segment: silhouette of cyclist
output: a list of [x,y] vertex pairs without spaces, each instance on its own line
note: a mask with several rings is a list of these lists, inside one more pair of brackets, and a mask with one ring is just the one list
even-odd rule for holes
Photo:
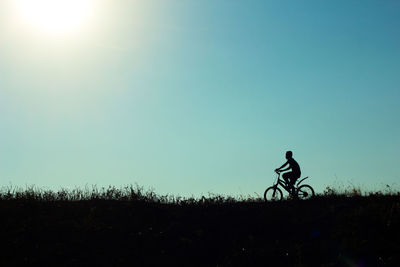
[[[283,173],[282,177],[292,190],[294,190],[294,185],[297,179],[301,177],[301,172],[299,164],[293,159],[293,155],[292,151],[288,151],[287,150],[286,155],[287,162],[284,164],[279,168],[275,169],[275,173],[276,171],[278,173],[287,171],[291,169],[291,172],[289,172]],[[287,166],[287,165],[289,166],[285,169],[281,169]]]

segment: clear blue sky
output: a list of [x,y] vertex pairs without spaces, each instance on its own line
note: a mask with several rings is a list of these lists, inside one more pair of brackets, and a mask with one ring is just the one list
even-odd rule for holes
[[[31,185],[52,188],[81,186],[87,184],[120,186],[137,182],[145,187],[154,187],[156,192],[186,195],[210,192],[235,195],[260,193],[273,182],[275,168],[283,164],[285,150],[292,150],[304,173],[312,178],[308,181],[320,192],[328,185],[351,184],[380,189],[387,184],[399,187],[400,111],[400,2],[395,0],[377,1],[257,1],[209,0],[112,1],[102,0],[91,28],[73,36],[46,36],[38,31],[24,29],[10,14],[0,19],[0,140],[0,185]],[[0,3],[0,15],[9,14],[10,0]]]

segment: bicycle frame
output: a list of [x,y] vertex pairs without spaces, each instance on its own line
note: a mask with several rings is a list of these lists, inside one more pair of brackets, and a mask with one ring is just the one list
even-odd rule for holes
[[277,175],[277,178],[273,185],[267,188],[264,193],[264,201],[275,200],[283,200],[283,195],[282,191],[286,191],[292,199],[309,199],[315,196],[314,189],[310,185],[301,183],[308,178],[308,176],[300,179],[292,185],[287,183],[286,179],[281,179],[280,172],[276,171]]
[[280,173],[277,173],[277,179],[273,186],[276,187],[280,186],[279,185],[283,188],[290,194],[291,194],[290,189],[287,185],[285,181],[281,179],[280,178]]
[[[279,185],[284,189],[290,194],[292,194],[293,193],[289,190],[292,188],[289,188],[284,180],[280,179],[280,174],[282,173],[277,173],[277,179],[275,183],[276,184],[273,184],[274,187],[278,187]],[[297,189],[301,183],[309,177],[307,176],[298,181],[294,186],[295,190],[297,190]]]

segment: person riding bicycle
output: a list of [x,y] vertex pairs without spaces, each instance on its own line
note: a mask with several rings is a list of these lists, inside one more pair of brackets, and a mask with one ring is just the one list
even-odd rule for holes
[[[296,160],[293,159],[293,155],[292,151],[288,151],[287,150],[286,155],[287,162],[280,167],[280,168],[275,169],[275,172],[280,173],[278,172],[283,172],[287,171],[291,169],[291,172],[287,172],[282,175],[282,177],[292,190],[294,190],[294,186],[297,179],[301,177],[301,172],[300,167]],[[285,169],[281,169],[287,166],[288,165],[290,165]]]

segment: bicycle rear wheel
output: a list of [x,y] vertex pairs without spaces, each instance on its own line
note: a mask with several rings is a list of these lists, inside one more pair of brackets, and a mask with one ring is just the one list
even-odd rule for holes
[[282,200],[283,196],[282,192],[279,188],[272,186],[268,188],[267,188],[264,193],[264,200],[267,201],[278,201]]
[[301,185],[297,190],[297,195],[298,199],[304,200],[309,199],[315,196],[315,195],[314,191],[312,187],[308,185]]

